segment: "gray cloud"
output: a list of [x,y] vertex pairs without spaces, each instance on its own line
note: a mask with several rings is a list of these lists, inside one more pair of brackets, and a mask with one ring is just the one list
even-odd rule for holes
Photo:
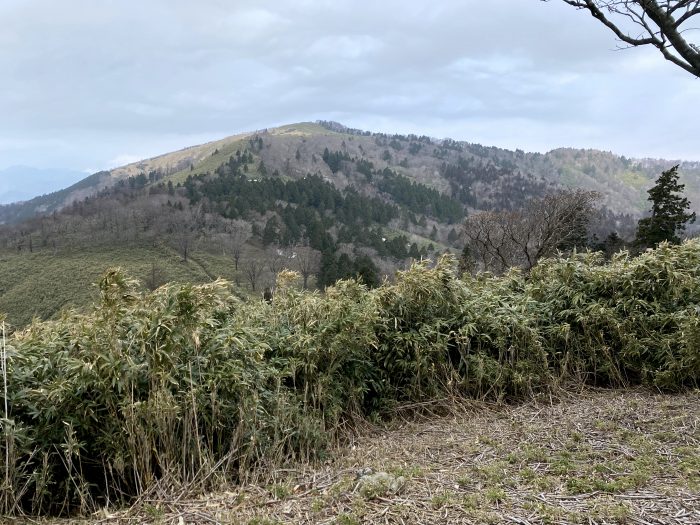
[[101,0],[4,0],[0,6],[0,70],[6,72],[0,87],[0,168],[14,164],[80,169],[108,167],[119,159],[144,157],[237,132],[301,120],[331,118],[365,129],[422,133],[508,147],[542,151],[561,146],[596,147],[629,155],[700,159],[694,127],[700,116],[697,81],[647,50],[616,51],[613,37],[591,18],[556,1],[522,0],[446,0],[439,2],[320,0],[287,1],[219,0]]

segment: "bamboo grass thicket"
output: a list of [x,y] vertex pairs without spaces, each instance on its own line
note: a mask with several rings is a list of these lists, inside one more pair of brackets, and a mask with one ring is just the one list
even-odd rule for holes
[[7,362],[6,345],[6,334],[5,323],[2,319],[2,363],[3,383],[4,405],[4,414],[5,420],[9,419],[8,403],[8,399],[7,374],[6,366]]
[[5,445],[4,486],[8,486],[10,482],[9,467],[10,469],[9,454],[10,449],[8,440],[9,436],[7,425],[9,421],[8,396],[7,379],[7,374],[6,369],[7,365],[6,342],[6,338],[5,321],[3,316],[0,320],[2,335],[2,347],[0,357],[2,369],[3,381],[3,397],[4,401],[3,424],[3,434],[5,438]]
[[7,380],[13,390],[5,395],[13,432],[6,431],[1,513],[68,514],[125,502],[166,485],[174,490],[205,491],[248,479],[285,463],[318,459],[326,448],[347,438],[359,420],[388,414],[398,405],[456,396],[508,400],[538,396],[569,385],[625,386],[645,384],[670,391],[697,386],[700,380],[700,241],[688,241],[677,247],[666,244],[635,257],[622,253],[606,263],[601,254],[585,253],[543,261],[528,274],[513,270],[503,276],[457,276],[455,259],[445,255],[434,264],[422,260],[373,291],[353,280],[341,281],[323,293],[303,291],[296,273],[280,273],[274,302],[240,300],[225,280],[199,286],[170,284],[151,292],[141,292],[138,284],[118,270],[108,271],[100,282],[101,300],[87,313],[66,312],[57,320],[34,323],[7,339]]

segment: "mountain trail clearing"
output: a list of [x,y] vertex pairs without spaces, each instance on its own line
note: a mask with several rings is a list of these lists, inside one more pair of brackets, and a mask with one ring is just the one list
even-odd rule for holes
[[700,522],[700,391],[669,395],[640,390],[590,390],[553,401],[507,406],[477,402],[451,403],[408,407],[388,428],[366,430],[347,447],[330,453],[326,462],[312,466],[295,466],[277,471],[266,484],[250,485],[193,499],[181,497],[144,499],[127,511],[102,513],[82,523],[236,523],[264,525],[280,523],[308,524],[417,523],[605,524],[610,523],[696,525]]

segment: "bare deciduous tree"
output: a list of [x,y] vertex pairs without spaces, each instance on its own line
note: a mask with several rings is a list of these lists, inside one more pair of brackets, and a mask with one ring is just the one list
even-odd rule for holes
[[303,279],[303,288],[308,289],[308,278],[319,270],[321,258],[321,254],[319,251],[307,246],[297,246],[295,249],[295,265]]
[[174,213],[169,224],[169,230],[173,238],[173,240],[184,262],[187,262],[191,251],[194,249],[202,229],[203,215],[200,208],[188,208],[182,212]]
[[290,254],[277,245],[270,245],[266,251],[265,264],[274,277],[282,270],[289,266],[290,262]]
[[238,271],[239,264],[245,243],[249,240],[252,235],[252,228],[250,224],[242,220],[234,220],[226,222],[225,229],[226,246],[228,247],[230,254],[234,261],[235,270]]
[[256,291],[257,286],[264,271],[264,266],[263,262],[255,258],[251,258],[243,261],[241,265],[244,273],[248,281],[251,286],[252,291]]
[[689,20],[696,15],[700,15],[700,0],[562,0],[567,4],[585,10],[611,30],[621,42],[631,47],[642,46],[652,46],[658,49],[665,59],[697,77],[700,77],[700,48],[686,38],[686,31],[694,28],[688,27]]
[[153,291],[155,290],[167,282],[163,268],[154,261],[151,265],[149,272],[145,278],[144,283],[148,290]]
[[[520,217],[518,212],[507,212],[483,212],[470,216],[465,223],[464,231],[469,249],[469,256],[474,258],[480,264],[482,268],[500,273],[513,266],[520,266],[521,262],[516,245],[511,239],[515,234],[515,229],[520,227]],[[464,266],[476,269],[475,265],[470,263]]]
[[559,250],[575,245],[577,241],[585,240],[586,228],[595,210],[595,203],[598,197],[596,192],[581,190],[562,190],[531,201],[522,210],[511,212],[486,212],[475,214],[467,219],[464,230],[470,253],[484,268],[500,273],[511,267],[521,267],[529,271],[541,258],[551,256]]

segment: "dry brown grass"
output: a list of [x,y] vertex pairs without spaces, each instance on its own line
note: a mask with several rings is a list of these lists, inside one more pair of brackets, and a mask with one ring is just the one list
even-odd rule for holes
[[[321,524],[398,523],[500,523],[527,524],[612,523],[689,525],[700,523],[700,392],[672,395],[620,390],[616,391],[589,391],[552,402],[531,402],[513,407],[473,402],[412,407],[394,420],[392,427],[368,429],[345,449],[337,451],[321,465],[293,465],[276,471],[265,483],[234,488],[225,492],[188,500],[185,494],[144,498],[128,510],[104,513],[81,523],[234,523],[263,525],[279,523]],[[406,485],[398,494],[359,494],[358,471],[369,470],[405,477]]]

